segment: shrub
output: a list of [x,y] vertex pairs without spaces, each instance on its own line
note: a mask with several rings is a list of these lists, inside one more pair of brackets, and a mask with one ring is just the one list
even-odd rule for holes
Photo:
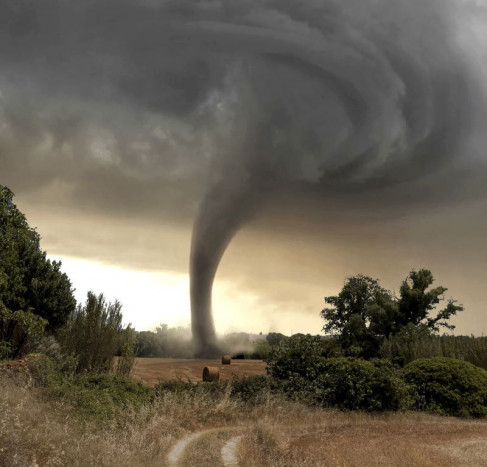
[[97,374],[99,375],[78,375],[75,379],[72,386],[75,391],[68,391],[69,399],[86,411],[92,414],[106,414],[107,418],[128,408],[133,408],[138,409],[142,406],[151,403],[154,399],[155,394],[153,389],[133,380],[117,375]]
[[286,340],[281,342],[279,346],[273,348],[270,353],[266,361],[268,365],[267,370],[269,375],[277,379],[286,380],[292,379],[297,377],[309,380],[314,380],[318,375],[321,361],[323,360],[325,352],[323,341],[320,336],[293,336]]
[[368,361],[352,358],[341,357],[326,360],[322,363],[316,384],[321,392],[320,396],[324,404],[342,409],[351,410],[357,409],[371,411],[399,410],[408,407],[408,393],[407,388],[397,369],[388,362],[382,360]]
[[349,410],[358,409],[370,411],[399,410],[408,406],[408,390],[398,370],[388,362],[381,360],[367,361],[348,357],[326,358],[327,353],[333,351],[334,346],[318,337],[303,336],[291,338],[272,352],[268,360],[268,373],[279,382],[280,387],[290,398],[307,403],[336,407]]
[[55,370],[67,377],[72,377],[76,371],[78,364],[78,357],[73,354],[67,354],[62,351],[60,346],[56,339],[52,335],[50,336],[44,335],[39,341],[35,350],[36,354],[41,354],[47,356],[51,360]]
[[68,322],[58,335],[62,350],[69,355],[74,355],[78,358],[77,373],[84,372],[100,373],[107,372],[111,369],[113,357],[119,354],[122,358],[118,362],[117,372],[121,374],[129,374],[134,358],[135,332],[130,326],[124,327],[122,323],[121,303],[117,302],[113,303],[106,303],[103,294],[97,296],[89,291],[85,306],[79,305],[75,312],[69,317]]
[[264,402],[269,396],[272,386],[272,382],[267,376],[248,376],[250,377],[237,378],[232,381],[231,392],[231,396],[246,403],[256,404]]
[[405,366],[404,371],[405,380],[413,386],[414,405],[416,409],[442,414],[461,416],[483,417],[487,415],[487,371],[464,361],[442,357],[437,358],[418,359]]
[[254,344],[255,346],[253,350],[253,351],[248,354],[248,358],[253,359],[265,360],[268,359],[272,348],[267,341],[259,341]]
[[192,358],[194,351],[191,336],[191,331],[187,328],[181,327],[171,328],[166,324],[161,324],[156,328],[155,332],[151,331],[142,331],[136,333],[136,343],[135,345],[137,357],[155,357],[178,358]]
[[52,359],[45,355],[37,355],[29,361],[29,368],[35,383],[44,388],[44,394],[49,400],[62,401],[76,408],[76,412],[80,417],[81,421],[86,421],[90,419],[96,422],[103,423],[122,418],[124,412],[128,409],[139,410],[142,406],[151,404],[155,397],[155,391],[139,382],[118,375],[98,374],[79,374],[69,378],[59,370],[59,365]]
[[11,355],[11,345],[9,342],[1,341],[0,342],[0,361],[7,358]]
[[47,320],[41,318],[30,311],[18,310],[14,312],[10,311],[0,300],[0,358],[5,358],[10,357],[15,358],[29,351],[29,348],[34,341],[42,336],[45,328],[47,324]]

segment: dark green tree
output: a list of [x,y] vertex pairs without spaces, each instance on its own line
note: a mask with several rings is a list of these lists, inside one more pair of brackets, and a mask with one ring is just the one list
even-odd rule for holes
[[377,331],[378,327],[384,327],[384,316],[395,312],[391,293],[380,286],[378,280],[362,275],[358,275],[348,278],[338,296],[325,297],[325,302],[332,307],[322,309],[321,316],[327,321],[323,329],[327,333],[338,334],[339,341],[348,355],[371,357],[379,346]]
[[272,346],[278,345],[281,341],[285,341],[288,337],[281,333],[273,332],[271,332],[267,334],[266,339],[269,345]]
[[36,230],[29,226],[25,216],[16,206],[13,202],[13,193],[6,187],[0,185],[0,276],[4,279],[0,280],[0,300],[7,309],[14,312],[20,310],[31,312],[47,321],[47,330],[54,330],[65,323],[70,313],[75,309],[76,303],[70,281],[66,274],[61,272],[61,263],[49,260],[40,246],[40,237]]
[[438,310],[436,308],[447,289],[442,286],[427,290],[434,281],[432,273],[428,270],[422,269],[418,271],[412,270],[401,285],[399,298],[394,297],[391,292],[381,287],[378,281],[367,276],[359,275],[348,278],[338,296],[325,297],[325,302],[332,306],[322,310],[321,315],[326,321],[323,331],[336,334],[341,345],[346,355],[359,356],[366,358],[370,358],[378,355],[379,348],[384,339],[395,335],[408,325],[421,326],[430,332],[437,332],[441,326],[454,329],[447,321],[459,311],[464,310],[452,299],[448,300],[445,308]]
[[[447,300],[445,308],[436,311],[437,304],[444,300],[444,294],[448,289],[442,286],[437,287],[426,290],[433,284],[434,280],[431,270],[421,269],[418,271],[413,270],[403,282],[400,289],[400,298],[398,304],[400,321],[400,325],[404,326],[410,323],[416,325],[423,324],[433,331],[439,331],[440,327],[444,327],[448,329],[454,329],[454,326],[447,321],[459,311],[463,311],[463,307],[452,299]],[[429,315],[434,312],[434,316]]]

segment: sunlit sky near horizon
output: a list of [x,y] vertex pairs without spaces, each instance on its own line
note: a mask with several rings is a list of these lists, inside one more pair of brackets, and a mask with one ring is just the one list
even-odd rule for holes
[[[189,275],[185,274],[136,270],[132,270],[77,258],[49,256],[51,260],[61,261],[63,265],[62,269],[70,278],[75,288],[75,295],[77,302],[83,304],[86,299],[87,292],[103,293],[108,302],[121,301],[125,324],[131,323],[137,330],[154,330],[159,324],[166,324],[172,327],[190,327]],[[278,321],[270,309],[270,305],[258,304],[259,297],[250,293],[243,293],[229,282],[217,283],[214,290],[215,298],[215,324],[221,334],[236,332],[263,333],[279,331],[289,335],[300,332],[305,333],[319,334],[323,323],[316,312],[316,317],[304,315],[297,321],[293,315],[281,310]],[[269,313],[267,321],[264,313]]]

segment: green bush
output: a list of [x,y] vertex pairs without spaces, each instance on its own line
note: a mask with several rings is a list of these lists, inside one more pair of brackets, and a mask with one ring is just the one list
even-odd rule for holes
[[324,404],[348,410],[385,411],[405,409],[408,405],[408,393],[407,388],[398,370],[389,363],[382,360],[368,361],[352,358],[341,357],[325,360],[320,367],[320,374],[316,382],[322,400]]
[[404,367],[404,377],[407,383],[411,384],[413,388],[414,405],[416,409],[446,415],[480,417],[487,416],[487,371],[464,361],[442,357],[437,358],[426,358],[415,360]]
[[280,387],[290,398],[307,403],[336,407],[349,410],[358,409],[370,411],[399,410],[408,406],[408,390],[398,370],[388,362],[381,360],[367,361],[349,357],[325,358],[334,351],[334,344],[315,336],[302,336],[291,338],[273,351],[267,361],[269,375],[277,381]]
[[8,342],[0,341],[0,361],[4,360],[2,359],[7,359],[11,354],[11,344]]
[[133,380],[117,375],[98,374],[100,375],[80,375],[76,376],[71,386],[68,386],[64,396],[84,412],[102,419],[109,419],[120,414],[125,410],[131,408],[137,410],[144,405],[150,404],[154,400],[155,394],[153,389]]
[[318,336],[311,336],[293,336],[286,340],[281,342],[278,346],[273,348],[266,360],[267,364],[267,370],[269,375],[280,380],[288,380],[298,378],[303,378],[307,380],[313,380],[317,378],[320,368],[320,362],[325,358],[325,346],[322,338]]
[[0,358],[16,358],[28,352],[31,347],[33,342],[41,337],[47,324],[47,320],[41,318],[37,315],[29,311],[18,310],[14,312],[10,311],[0,300]]
[[28,359],[28,366],[35,385],[47,388],[53,388],[62,385],[65,379],[65,375],[59,370],[58,366],[54,360],[46,355],[42,354],[31,354]]
[[271,379],[265,376],[250,376],[238,379],[238,377],[232,381],[231,392],[232,397],[245,403],[256,404],[264,402],[269,396],[270,392],[273,388]]
[[38,354],[29,359],[29,369],[35,383],[44,389],[43,393],[48,400],[61,401],[75,408],[75,412],[82,422],[90,420],[99,423],[108,423],[112,421],[122,420],[124,413],[128,410],[139,410],[142,406],[151,404],[157,395],[153,389],[135,381],[119,375],[99,374],[80,374],[69,376],[60,371],[60,363],[45,355]]
[[117,373],[128,375],[134,360],[135,332],[130,326],[124,327],[122,323],[123,317],[121,311],[121,306],[120,302],[107,303],[102,294],[97,296],[89,291],[85,306],[79,305],[75,312],[71,314],[65,327],[57,334],[63,353],[76,356],[78,361],[76,372],[104,373],[111,370],[113,357],[117,355],[121,357],[118,361]]

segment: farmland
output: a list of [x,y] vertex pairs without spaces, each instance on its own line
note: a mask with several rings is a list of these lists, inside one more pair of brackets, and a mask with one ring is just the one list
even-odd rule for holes
[[152,404],[137,412],[129,409],[114,422],[103,424],[71,404],[46,396],[42,388],[31,387],[13,378],[3,378],[0,387],[0,466],[47,465],[160,466],[208,466],[239,465],[243,467],[286,466],[431,466],[474,466],[487,465],[487,422],[437,416],[420,413],[386,413],[373,415],[360,412],[343,412],[332,409],[315,409],[273,397],[257,405],[245,405],[224,395],[213,397],[203,394],[165,394]]
[[220,374],[220,380],[230,381],[236,377],[266,375],[266,364],[260,360],[232,360],[231,365],[222,365],[220,359],[181,359],[159,358],[137,358],[132,369],[131,376],[135,379],[147,385],[154,386],[160,381],[178,380],[196,382],[202,381],[202,373],[204,367],[218,367]]

